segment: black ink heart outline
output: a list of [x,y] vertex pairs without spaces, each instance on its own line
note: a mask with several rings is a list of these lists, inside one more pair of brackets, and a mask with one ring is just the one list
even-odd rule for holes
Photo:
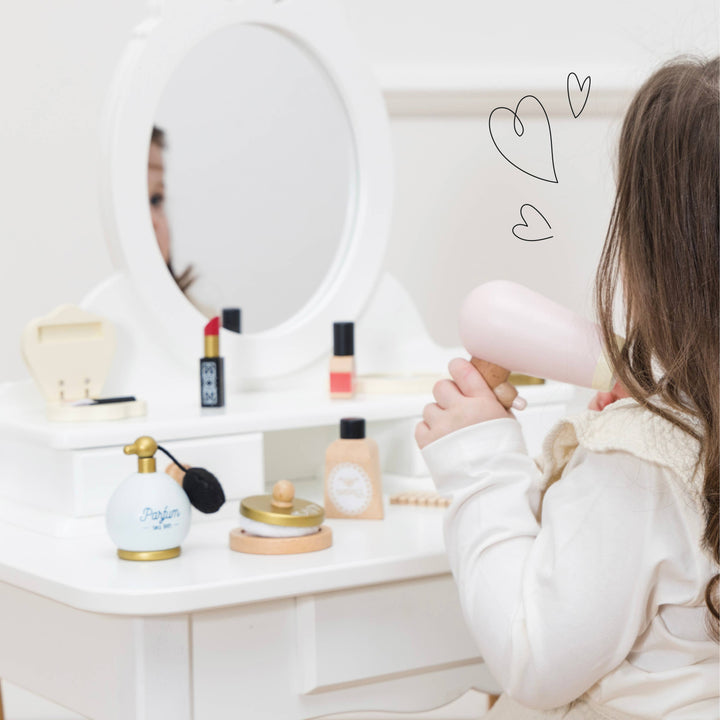
[[[572,72],[567,75],[566,86],[568,101],[574,118],[578,118],[583,111],[588,101],[591,87],[591,76],[587,75],[581,85],[579,78],[575,72]],[[578,111],[576,115],[570,93],[570,80],[571,76],[574,77],[581,94],[586,83],[588,83],[588,87],[583,104],[579,111]]]
[[529,228],[528,222],[523,213],[523,208],[529,207],[533,209],[543,220],[547,224],[548,229],[552,229],[549,223],[543,214],[535,207],[528,203],[524,203],[520,209],[520,215],[523,222],[513,226],[512,231],[513,235],[520,240],[528,242],[535,242],[550,239],[555,236],[551,235],[546,237],[529,239],[519,236],[515,231],[516,228],[521,227]]
[[[556,168],[555,168],[551,125],[546,111],[542,103],[536,96],[530,94],[522,97],[520,101],[518,102],[514,111],[508,107],[502,106],[494,108],[491,112],[488,121],[489,132],[493,143],[500,154],[512,165],[522,172],[542,181],[553,183],[558,183]],[[548,129],[550,141],[550,151],[554,180],[550,180],[544,177],[537,176],[525,170],[514,163],[504,154],[496,142],[492,133],[491,120],[494,113],[499,110],[508,110],[513,116],[513,124],[516,135],[520,138],[524,133],[524,125],[516,113],[521,103],[528,98],[534,99],[538,104],[545,118]],[[517,131],[518,122],[522,132]]]

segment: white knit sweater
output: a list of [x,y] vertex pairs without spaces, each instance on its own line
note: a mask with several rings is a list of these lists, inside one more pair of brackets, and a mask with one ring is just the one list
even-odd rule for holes
[[590,411],[560,423],[550,432],[537,465],[527,456],[519,425],[514,419],[494,420],[460,430],[429,445],[423,452],[439,491],[454,496],[446,521],[446,545],[466,619],[495,678],[510,695],[527,706],[541,708],[559,707],[586,693],[594,702],[638,717],[677,720],[716,720],[720,717],[718,648],[705,634],[704,588],[717,569],[700,544],[704,528],[700,491],[701,475],[694,475],[698,444],[680,429],[628,399],[616,402],[600,413]]

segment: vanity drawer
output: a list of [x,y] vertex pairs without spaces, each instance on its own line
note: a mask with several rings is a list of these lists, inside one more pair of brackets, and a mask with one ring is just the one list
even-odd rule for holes
[[[103,515],[110,497],[122,480],[137,469],[137,457],[124,455],[122,446],[66,450],[55,449],[28,442],[14,441],[11,453],[7,453],[8,460],[6,472],[0,476],[0,495],[40,510],[69,518],[89,518]],[[215,474],[222,483],[227,500],[232,500],[262,492],[264,487],[264,458],[262,433],[241,434],[173,441],[158,438],[159,443],[165,447],[181,462],[206,468]],[[159,451],[156,456],[158,470],[164,470],[170,460]],[[47,532],[50,524],[38,515],[38,531]]]
[[454,581],[451,575],[433,577],[297,598],[297,618],[301,689],[305,693],[319,692],[350,684],[358,684],[472,663],[480,661],[478,651],[464,621]]
[[[158,443],[174,455],[180,463],[206,468],[218,478],[228,500],[239,499],[249,494],[262,493],[264,486],[263,440],[261,432],[208,438],[168,441],[158,439]],[[104,513],[109,497],[120,482],[135,469],[136,465],[124,455],[120,447],[74,452],[75,486],[74,513],[77,517]],[[163,471],[171,461],[159,450],[156,455],[158,471]]]
[[308,718],[361,709],[430,709],[458,696],[471,687],[495,689],[465,626],[453,580],[450,574],[272,600],[193,613],[191,626],[194,717],[214,720]]

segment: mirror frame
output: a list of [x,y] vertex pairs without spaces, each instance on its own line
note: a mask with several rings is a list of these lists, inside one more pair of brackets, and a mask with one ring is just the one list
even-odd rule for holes
[[238,335],[223,330],[220,353],[232,363],[233,374],[243,382],[277,378],[301,370],[329,352],[334,320],[357,320],[376,285],[383,262],[390,224],[393,186],[390,129],[383,99],[367,68],[363,66],[341,8],[332,0],[248,0],[239,4],[226,0],[175,0],[153,5],[156,12],[137,28],[117,71],[109,96],[103,128],[103,185],[101,189],[104,221],[114,267],[127,276],[157,329],[158,342],[167,346],[177,362],[196,374],[206,318],[184,297],[165,267],[152,230],[147,193],[147,168],[150,134],[159,101],[170,77],[190,49],[217,31],[235,24],[254,24],[282,34],[313,56],[335,86],[346,111],[355,143],[354,222],[349,222],[330,271],[308,303],[281,325],[259,333]]

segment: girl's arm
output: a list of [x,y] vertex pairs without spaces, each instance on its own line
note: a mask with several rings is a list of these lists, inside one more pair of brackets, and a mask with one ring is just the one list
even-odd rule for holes
[[518,422],[507,416],[468,426],[432,441],[423,452],[440,493],[452,493],[454,501],[446,519],[446,545],[466,620],[493,675],[506,691],[523,704],[541,709],[560,706],[578,697],[626,658],[651,613],[657,568],[667,560],[667,548],[657,541],[658,526],[671,533],[680,522],[662,471],[647,473],[650,466],[625,453],[588,453],[579,448],[561,481],[553,485],[544,497],[541,529],[533,512],[539,471],[526,453]]

